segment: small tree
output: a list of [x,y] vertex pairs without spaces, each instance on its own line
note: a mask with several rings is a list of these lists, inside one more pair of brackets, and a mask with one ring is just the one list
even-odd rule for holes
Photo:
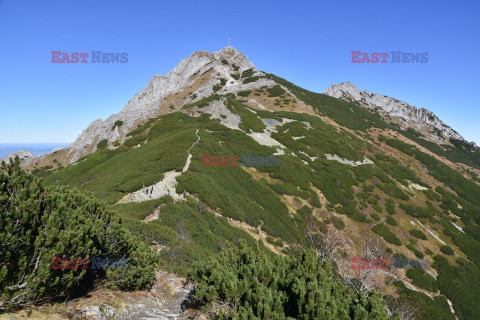
[[340,272],[344,280],[345,284],[352,286],[357,293],[363,292],[368,296],[373,291],[377,291],[391,284],[398,277],[387,265],[389,258],[381,239],[375,236],[371,233],[366,233],[362,238],[361,242],[362,248],[362,256],[357,258],[360,265],[353,266],[353,258],[345,258],[337,260]]
[[307,237],[310,246],[315,249],[321,262],[324,262],[327,258],[331,261],[336,261],[345,251],[345,243],[338,231],[334,225],[336,220],[334,216],[329,216],[327,219],[327,223],[321,227],[318,226],[317,222],[307,218],[307,226],[306,224]]
[[387,309],[396,319],[401,320],[413,320],[417,318],[415,317],[419,310],[418,306],[410,299],[390,297],[386,299],[386,305]]

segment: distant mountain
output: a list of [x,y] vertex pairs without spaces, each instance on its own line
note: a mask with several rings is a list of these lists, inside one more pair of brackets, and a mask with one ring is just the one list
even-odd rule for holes
[[15,158],[17,156],[23,161],[35,158],[33,153],[23,149],[14,152],[9,154],[5,157],[0,159],[0,163],[3,161],[8,162],[11,158]]

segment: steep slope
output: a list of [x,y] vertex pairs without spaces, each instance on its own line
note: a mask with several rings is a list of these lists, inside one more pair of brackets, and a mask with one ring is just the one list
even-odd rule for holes
[[274,84],[270,80],[264,79],[248,83],[240,82],[236,76],[249,69],[249,77],[254,77],[261,74],[247,58],[237,50],[232,47],[227,47],[217,52],[211,53],[199,51],[194,53],[189,57],[181,61],[178,66],[164,76],[156,75],[150,80],[146,87],[132,98],[119,113],[111,116],[107,120],[98,119],[92,122],[77,138],[72,144],[63,150],[48,154],[26,161],[25,165],[29,167],[41,167],[54,164],[51,162],[56,159],[56,164],[64,166],[74,162],[81,158],[97,150],[99,142],[102,147],[111,146],[116,143],[124,143],[127,133],[139,125],[144,123],[150,118],[176,111],[185,104],[192,103],[213,94],[221,84],[223,93],[235,92],[253,89]]
[[[85,145],[90,150],[65,159],[64,167],[38,171],[52,184],[68,184],[94,192],[97,196],[115,205],[131,230],[158,246],[167,268],[185,271],[192,262],[207,259],[231,242],[236,243],[239,239],[267,241],[278,253],[301,243],[306,231],[305,220],[312,219],[323,225],[331,215],[339,217],[337,228],[350,245],[349,257],[361,254],[358,248],[363,235],[371,231],[384,239],[388,252],[414,259],[428,259],[428,275],[404,273],[399,277],[409,285],[404,289],[401,284],[389,289],[422,302],[421,319],[430,319],[442,314],[448,319],[453,318],[445,296],[453,302],[455,312],[463,319],[474,318],[476,310],[472,302],[480,298],[475,290],[480,262],[480,187],[453,164],[423,147],[411,136],[356,100],[352,102],[308,91],[273,75],[259,71],[232,47],[215,53],[195,53],[165,77],[154,77],[146,88],[129,102],[122,111],[103,122],[93,122],[91,131],[83,133],[74,144]],[[278,158],[277,165],[226,165],[221,156],[245,158],[249,155]],[[204,154],[220,157],[219,166],[201,165]],[[111,128],[119,118],[123,123]],[[65,152],[74,152],[71,145]]]
[[423,108],[417,108],[394,98],[378,94],[373,94],[365,90],[360,90],[349,82],[338,84],[333,84],[323,93],[329,96],[352,102],[369,110],[380,115],[384,120],[393,125],[395,129],[408,138],[424,147],[435,154],[457,164],[457,170],[465,171],[467,175],[478,181],[480,164],[480,148],[473,142],[468,142],[459,134],[453,129],[440,120],[435,114]]

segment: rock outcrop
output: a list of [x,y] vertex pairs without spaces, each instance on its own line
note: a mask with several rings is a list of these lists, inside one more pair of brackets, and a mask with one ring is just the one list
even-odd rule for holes
[[334,84],[324,91],[324,94],[337,98],[358,103],[360,105],[369,109],[376,110],[383,116],[385,120],[398,124],[404,129],[411,128],[421,133],[426,139],[439,144],[444,144],[449,143],[450,138],[465,141],[463,137],[450,127],[443,122],[432,112],[423,108],[417,108],[394,98],[370,92],[365,90],[360,90],[348,81],[340,84]]
[[7,156],[1,159],[0,158],[0,163],[3,161],[8,162],[10,158],[14,158],[17,156],[22,160],[34,159],[35,158],[33,153],[28,151],[24,149],[20,150],[10,154]]

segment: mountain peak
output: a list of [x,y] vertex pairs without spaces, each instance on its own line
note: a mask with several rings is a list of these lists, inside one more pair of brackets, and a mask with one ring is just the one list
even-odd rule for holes
[[214,53],[225,54],[229,54],[236,55],[241,54],[241,52],[233,47],[234,46],[228,46],[223,48],[219,51]]
[[341,99],[355,102],[363,107],[379,111],[382,116],[386,121],[394,123],[405,129],[411,128],[421,133],[426,139],[439,144],[448,144],[450,138],[465,141],[463,137],[450,127],[443,122],[432,112],[424,108],[417,108],[397,99],[376,93],[374,94],[366,90],[361,90],[349,82],[343,82],[339,84],[334,84],[324,91],[324,94]]
[[324,91],[324,94],[334,97],[339,98],[349,97],[348,96],[352,97],[356,100],[360,100],[361,98],[361,92],[356,86],[349,82],[343,82],[339,84],[332,84],[329,88]]
[[255,68],[255,66],[248,60],[247,56],[243,54],[238,50],[232,46],[228,46],[223,48],[219,51],[213,53],[216,59],[226,59],[227,61],[231,60],[231,63],[235,64],[240,67],[243,67],[247,69],[251,68]]
[[232,46],[227,46],[216,52],[197,51],[181,61],[173,70],[164,75],[157,74],[152,77],[144,89],[135,95],[124,107],[119,113],[111,115],[107,120],[98,119],[89,125],[66,150],[67,154],[67,163],[73,163],[83,156],[95,151],[99,142],[105,140],[109,145],[115,142],[124,142],[127,133],[150,118],[180,110],[183,106],[210,96],[218,91],[218,86],[222,84],[222,93],[233,93],[275,84],[272,80],[264,79],[258,79],[254,82],[244,84],[240,76],[244,70],[251,69],[250,76],[259,76],[263,74],[250,62],[246,56]]
[[182,61],[186,61],[205,58],[211,60],[208,62],[212,62],[214,60],[220,60],[224,59],[233,63],[240,65],[239,64],[248,66],[250,68],[254,68],[254,65],[248,60],[247,56],[243,54],[237,49],[231,46],[228,46],[223,48],[218,51],[213,52],[201,51],[197,51],[193,53],[187,58]]

